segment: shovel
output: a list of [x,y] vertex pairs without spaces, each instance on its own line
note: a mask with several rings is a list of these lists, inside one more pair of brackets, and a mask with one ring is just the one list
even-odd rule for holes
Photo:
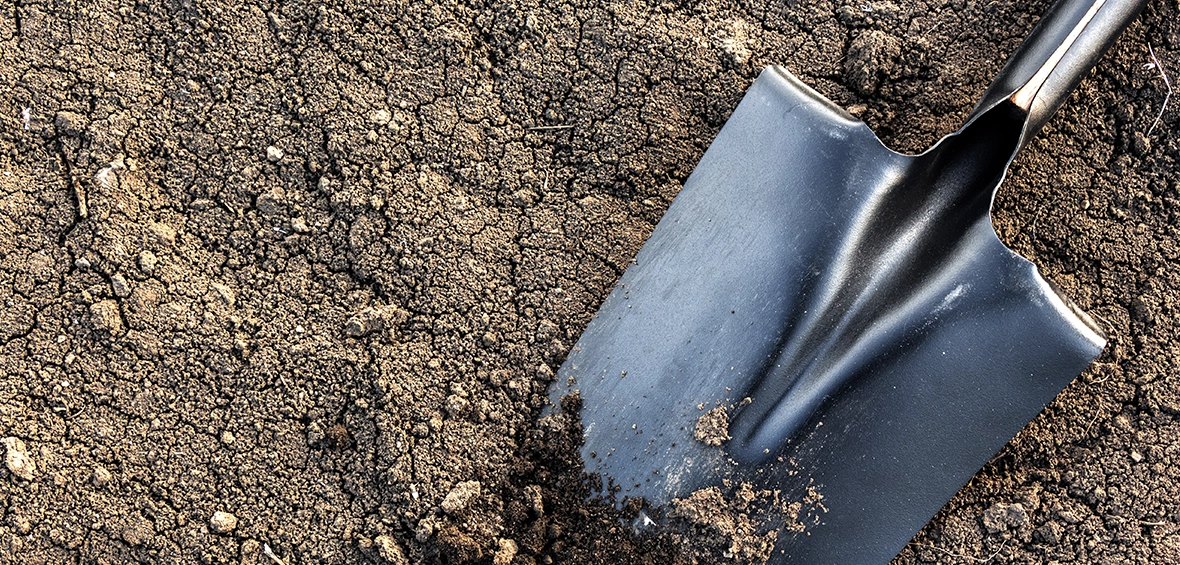
[[772,491],[783,509],[769,526],[777,538],[770,562],[801,564],[887,564],[950,497],[1102,351],[1103,331],[1032,264],[999,242],[989,218],[993,197],[1013,157],[1047,121],[1146,3],[1141,0],[1061,0],[1052,7],[1001,72],[962,128],[919,156],[901,155],[886,148],[867,127],[778,66],[766,69],[755,81],[565,361],[549,399],[581,417],[585,468],[616,497],[639,497],[660,506],[708,487],[740,485]]

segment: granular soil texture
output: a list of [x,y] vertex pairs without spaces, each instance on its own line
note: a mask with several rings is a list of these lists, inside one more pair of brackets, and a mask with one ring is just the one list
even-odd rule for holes
[[[956,128],[1048,2],[836,0],[688,2],[588,0],[278,4],[204,0],[43,2],[0,2],[0,425],[6,464],[0,467],[0,563],[546,563],[724,563],[759,553],[732,554],[725,543],[686,547],[685,530],[631,532],[641,502],[620,510],[585,499],[575,421],[540,414],[553,373],[760,69],[779,63],[864,120],[897,150],[917,151]],[[1180,385],[1178,373],[1178,99],[1152,129],[1167,92],[1162,72],[1180,80],[1180,4],[1155,0],[1015,164],[995,204],[997,231],[1104,324],[1112,339],[1103,356],[981,472],[902,552],[896,563],[1180,563]]]

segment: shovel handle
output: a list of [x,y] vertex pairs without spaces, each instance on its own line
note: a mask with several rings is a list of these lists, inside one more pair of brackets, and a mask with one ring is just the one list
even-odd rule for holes
[[1024,141],[1028,142],[1066,100],[1074,89],[1147,4],[1147,0],[1058,0],[1043,16],[1029,36],[1010,58],[973,111],[969,119],[1008,98],[1028,112]]

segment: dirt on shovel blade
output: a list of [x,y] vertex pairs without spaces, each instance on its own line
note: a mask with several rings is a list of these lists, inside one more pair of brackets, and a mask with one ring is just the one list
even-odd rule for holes
[[[774,538],[761,522],[768,504],[795,511],[789,529],[822,515],[822,495],[791,502],[745,488],[694,493],[667,510],[591,501],[578,454],[578,422],[539,415],[558,366],[754,78],[765,66],[779,63],[871,125],[894,149],[917,152],[956,127],[1048,2],[651,2],[284,4],[96,1],[58,5],[24,0],[0,6],[0,510],[0,563],[489,563],[496,564],[732,563],[765,561]],[[1112,339],[1104,354],[976,477],[904,550],[895,563],[1180,563],[1180,435],[1178,217],[1180,99],[1164,100],[1180,79],[1180,4],[1156,0],[1016,163],[994,206],[997,232],[1102,323]]]

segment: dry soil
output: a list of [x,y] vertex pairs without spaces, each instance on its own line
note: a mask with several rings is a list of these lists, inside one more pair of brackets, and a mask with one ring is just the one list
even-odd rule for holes
[[[302,2],[0,0],[0,430],[7,465],[0,466],[0,563],[496,563],[723,563],[751,556],[707,540],[686,548],[683,530],[630,531],[637,504],[620,510],[585,500],[575,423],[538,417],[554,371],[760,69],[779,63],[871,125],[893,148],[917,152],[956,128],[1048,1],[752,0],[683,2],[648,0]],[[996,202],[997,231],[1106,326],[1112,340],[1105,353],[948,504],[899,556],[895,563],[1180,563],[1180,381],[1178,223],[1180,219],[1180,98],[1152,126],[1168,92],[1161,71],[1180,83],[1180,3],[1156,0],[1017,161]]]

